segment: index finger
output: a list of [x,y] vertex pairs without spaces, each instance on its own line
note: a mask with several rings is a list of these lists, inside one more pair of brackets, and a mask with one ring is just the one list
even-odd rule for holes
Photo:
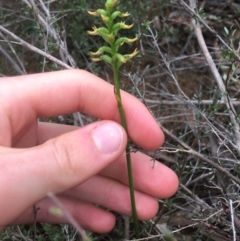
[[[54,72],[7,78],[6,84],[12,86],[15,91],[11,96],[15,96],[17,100],[21,100],[21,111],[24,109],[33,110],[35,118],[41,116],[48,117],[71,113],[79,111],[88,115],[96,117],[105,120],[112,120],[120,123],[120,120],[113,86],[100,78],[84,70],[66,70]],[[162,144],[164,137],[162,132],[153,118],[145,106],[136,98],[123,91],[121,92],[123,105],[128,126],[128,133],[133,142],[146,149],[152,150],[157,148]],[[27,118],[20,112],[19,117]],[[19,112],[17,107],[15,111]]]

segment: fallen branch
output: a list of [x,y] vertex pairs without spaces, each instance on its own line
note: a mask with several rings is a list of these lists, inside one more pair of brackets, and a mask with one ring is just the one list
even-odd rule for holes
[[[204,39],[201,29],[201,27],[198,20],[192,18],[192,25],[194,29],[199,45],[203,53],[208,64],[212,74],[216,82],[221,93],[224,98],[223,99],[225,103],[227,110],[228,110],[231,122],[232,122],[235,140],[235,148],[239,155],[240,155],[240,127],[238,122],[236,118],[236,112],[227,92],[226,87],[218,70],[214,62],[212,57],[209,52]],[[190,6],[192,12],[195,11],[196,7],[196,0],[189,0]],[[232,52],[234,52],[233,49]]]
[[160,127],[163,131],[164,133],[170,137],[180,145],[184,148],[186,149],[182,151],[187,151],[188,153],[193,155],[193,156],[197,157],[204,162],[215,168],[219,171],[224,174],[230,178],[238,184],[240,185],[240,179],[236,177],[230,173],[222,167],[209,159],[193,149],[189,146],[183,142],[168,130],[163,126],[159,123]]

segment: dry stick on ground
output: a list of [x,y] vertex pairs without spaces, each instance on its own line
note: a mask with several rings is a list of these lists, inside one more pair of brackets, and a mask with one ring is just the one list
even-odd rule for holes
[[235,224],[234,219],[234,212],[232,202],[232,201],[230,198],[229,204],[230,208],[231,220],[231,224],[233,235],[233,241],[236,241],[236,234],[235,226],[234,222]]
[[[65,63],[69,62],[74,69],[76,67],[76,63],[73,58],[69,53],[67,47],[66,41],[61,39],[60,35],[59,35],[57,30],[55,29],[53,24],[55,19],[52,17],[48,9],[41,0],[40,1],[41,9],[36,5],[34,0],[22,0],[29,8],[34,10],[34,13],[38,24],[43,28],[44,32],[47,32],[45,41],[47,44],[48,39],[48,35],[54,39],[58,45],[59,53],[61,60]],[[43,9],[42,11],[40,10]]]
[[16,41],[18,42],[16,43],[24,47],[45,57],[56,64],[66,69],[73,69],[72,67],[64,63],[60,60],[45,52],[28,43],[20,38],[16,35],[5,28],[1,25],[0,26],[0,30],[3,34],[4,33],[9,36]]
[[[184,1],[185,0],[180,0],[180,4],[189,12],[190,12],[190,14],[206,27],[210,32],[214,34],[227,49],[234,54],[234,56],[238,59],[236,60],[240,60],[240,56],[223,40],[219,34],[204,21],[195,11],[195,9],[187,5]],[[195,0],[194,2],[196,2]]]
[[21,75],[25,74],[19,67],[17,64],[7,52],[0,46],[0,54],[2,54],[8,61],[16,72],[17,73]]
[[[44,43],[45,52],[47,51],[48,47],[48,42],[49,36],[53,38],[56,41],[59,52],[59,56],[63,63],[70,63],[70,65],[74,68],[78,67],[74,59],[70,54],[68,50],[65,33],[65,29],[61,31],[62,38],[56,29],[54,28],[54,24],[52,24],[56,21],[55,17],[50,14],[49,8],[46,7],[45,3],[41,0],[39,0],[40,4],[40,6],[36,4],[34,0],[22,0],[29,8],[34,10],[34,14],[37,22],[42,29],[43,27],[43,32],[46,33],[44,39],[45,45]],[[78,126],[81,122],[81,118],[80,114],[78,112],[74,113],[73,112],[74,125]],[[45,63],[45,58],[44,61]]]
[[136,86],[135,86],[137,90],[139,95],[143,102],[151,113],[152,115],[158,123],[163,132],[170,137],[180,145],[185,148],[186,151],[190,154],[197,157],[206,163],[210,164],[210,165],[218,170],[233,180],[240,185],[240,179],[239,179],[230,173],[219,165],[209,159],[193,149],[189,146],[183,142],[177,137],[168,130],[160,123],[159,123],[149,107],[148,108],[148,103],[146,102],[144,97]]
[[[217,84],[222,95],[223,97],[225,94],[224,101],[226,106],[229,113],[230,119],[233,125],[234,134],[235,140],[235,148],[239,155],[240,155],[240,127],[238,122],[236,119],[236,112],[230,99],[227,92],[226,87],[223,82],[222,78],[217,69],[212,57],[209,52],[204,39],[199,22],[196,19],[192,18],[192,24],[194,28],[195,34],[197,38],[200,47],[203,52],[212,74]],[[191,8],[193,12],[195,8],[196,10],[196,0],[189,0],[190,4],[190,8]]]
[[169,136],[180,145],[185,148],[188,152],[188,153],[193,155],[198,158],[207,163],[221,172],[230,178],[238,184],[240,185],[240,179],[239,179],[230,173],[222,167],[201,154],[193,149],[189,146],[183,142],[159,123],[160,127],[164,132],[166,134]]
[[[19,57],[15,50],[12,46],[12,45],[4,35],[0,32],[0,38],[1,36],[3,43],[4,41],[8,44],[7,45],[13,54],[16,60],[16,63],[14,59],[11,60],[15,63],[16,67],[14,65],[13,67],[18,73],[22,75],[22,74],[26,74],[26,70]],[[17,70],[20,69],[20,71]],[[8,54],[7,52],[6,54]],[[5,49],[4,50],[5,52]]]
[[[187,150],[189,154],[191,154],[197,157],[203,161],[209,164],[233,180],[240,185],[240,179],[239,179],[230,173],[219,165],[209,159],[205,157],[201,154],[193,149],[189,146],[183,142],[158,122],[160,127],[164,132],[166,134]],[[150,32],[154,42],[154,47],[156,48],[164,62],[170,74],[178,88],[178,89],[183,96],[188,100],[190,99],[183,93],[183,92],[178,84],[178,83],[173,73],[172,72],[168,62],[167,61],[160,49],[157,43],[157,39],[150,28],[148,28],[149,32]],[[138,92],[145,105],[148,107],[148,106],[144,98],[141,94],[139,90]],[[152,114],[154,116],[150,108],[148,108],[149,110]]]
[[[53,20],[49,11],[42,1],[40,1],[41,7],[43,10],[42,12],[36,5],[34,0],[22,0],[27,6],[29,9],[33,9],[37,22],[44,30],[47,34],[46,35],[51,37],[57,42],[59,50],[59,54],[61,58],[64,63],[68,62],[71,64],[72,68],[76,68],[76,63],[72,57],[69,53],[67,49],[66,41],[61,40],[61,39],[57,31],[54,29],[53,24]],[[26,46],[21,43],[21,45],[26,47],[35,52],[65,68],[69,69],[69,67],[65,67],[68,65],[63,66],[59,63],[56,62],[53,57],[49,55],[47,56],[44,54],[42,54],[46,52],[40,52],[32,47],[30,48]]]
[[188,96],[184,93],[179,85],[179,84],[170,66],[170,64],[167,60],[166,57],[161,50],[158,43],[158,36],[157,31],[155,35],[149,25],[147,28],[148,32],[149,30],[150,36],[153,40],[153,47],[156,49],[164,63],[170,76],[173,80],[180,94],[187,100],[189,100]]
[[189,189],[184,185],[181,183],[180,184],[179,190],[182,189],[186,192],[198,203],[204,208],[210,208],[210,207],[205,201],[201,199]]
[[[145,99],[146,103],[150,104],[163,105],[184,105],[188,104],[195,105],[211,105],[215,102],[212,100],[199,100],[201,101],[195,100],[180,101],[178,100],[157,100]],[[236,106],[240,106],[240,101],[231,101],[232,105]],[[225,105],[225,102],[222,100],[220,100],[216,102],[216,105]]]

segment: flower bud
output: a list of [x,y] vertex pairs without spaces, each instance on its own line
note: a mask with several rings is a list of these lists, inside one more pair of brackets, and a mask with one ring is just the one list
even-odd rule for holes
[[127,11],[126,13],[122,13],[118,16],[121,17],[126,17],[130,15]]
[[105,2],[106,9],[110,10],[116,6],[117,2],[117,0],[107,0],[106,4]]

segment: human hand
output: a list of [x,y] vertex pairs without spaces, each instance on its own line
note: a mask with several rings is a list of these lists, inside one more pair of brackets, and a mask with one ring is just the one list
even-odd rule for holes
[[[131,209],[128,185],[126,162],[124,152],[127,141],[127,136],[123,129],[118,123],[120,122],[112,85],[85,71],[79,70],[69,70],[48,73],[6,78],[1,78],[0,99],[0,114],[1,118],[0,127],[0,190],[1,194],[0,205],[0,230],[9,225],[28,223],[33,222],[33,205],[40,209],[37,214],[37,221],[52,223],[63,223],[67,221],[53,216],[48,211],[50,206],[54,206],[51,200],[45,196],[50,192],[55,193],[61,201],[83,228],[97,232],[106,232],[114,228],[115,218],[111,213],[93,204],[97,204],[126,215],[131,215]],[[152,169],[151,158],[141,153],[132,153],[132,164],[135,189],[136,206],[139,219],[146,220],[154,216],[158,210],[158,203],[156,198],[166,198],[174,194],[178,186],[178,179],[174,172],[157,161]],[[129,94],[122,92],[122,98],[129,129],[129,136],[133,142],[147,150],[153,150],[162,145],[164,138],[162,131],[142,103]],[[80,128],[79,127],[48,123],[38,123],[37,118],[43,116],[47,117],[76,112],[77,111],[100,118],[102,120]]]

